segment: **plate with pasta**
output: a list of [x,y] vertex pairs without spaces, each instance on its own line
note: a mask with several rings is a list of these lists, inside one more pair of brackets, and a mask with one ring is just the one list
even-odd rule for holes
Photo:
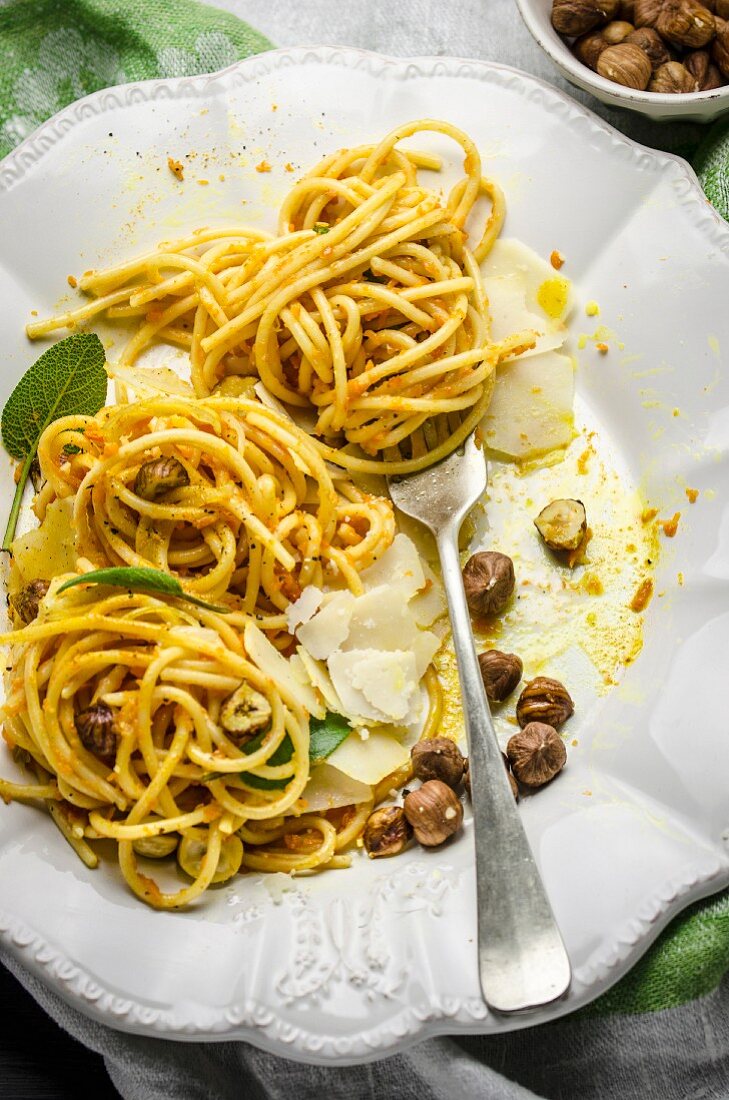
[[[680,908],[729,884],[723,783],[728,748],[710,700],[728,632],[721,560],[726,381],[722,376],[729,231],[708,208],[684,163],[637,147],[557,92],[516,71],[478,62],[390,60],[352,50],[276,50],[214,76],[128,86],[95,94],[53,119],[0,165],[6,226],[0,304],[8,367],[2,379],[7,612],[0,754],[0,931],[7,948],[81,1010],[120,1029],[181,1039],[242,1038],[287,1056],[317,1062],[368,1060],[437,1033],[490,1033],[556,1017],[594,1000],[629,969]],[[473,432],[489,464],[489,490],[462,530],[463,569],[476,645],[510,781],[574,967],[569,996],[527,1018],[491,1015],[479,995],[469,774],[454,653],[434,545],[390,503],[386,478],[423,470],[456,451]]]

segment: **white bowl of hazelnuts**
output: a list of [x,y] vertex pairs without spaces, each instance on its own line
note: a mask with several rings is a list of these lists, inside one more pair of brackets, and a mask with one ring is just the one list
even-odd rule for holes
[[729,0],[516,0],[528,30],[568,80],[608,104],[632,109],[658,120],[679,119],[707,122],[729,110]]

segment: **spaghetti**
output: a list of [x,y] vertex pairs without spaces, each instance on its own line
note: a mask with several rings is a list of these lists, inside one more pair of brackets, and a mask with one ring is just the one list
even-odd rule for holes
[[[149,595],[129,593],[100,596],[94,587],[59,592],[56,581],[41,603],[36,621],[0,640],[10,645],[13,671],[2,716],[5,741],[34,769],[36,783],[15,783],[0,778],[0,796],[7,800],[44,800],[60,829],[89,868],[99,863],[92,843],[103,838],[116,841],[121,872],[134,894],[156,909],[188,906],[212,884],[227,881],[241,869],[296,872],[348,865],[345,849],[359,836],[380,790],[364,803],[326,812],[308,814],[301,796],[309,777],[309,712],[317,706],[306,690],[287,677],[275,679],[251,659],[250,650],[261,653],[262,636],[253,621],[239,632],[224,615]],[[138,856],[157,858],[173,855],[192,882],[167,892],[139,866]],[[441,708],[436,676],[427,677],[432,703],[423,735],[431,734]],[[384,782],[407,781],[406,771]]]
[[308,437],[283,415],[253,400],[220,397],[197,400],[173,397],[159,397],[101,410],[97,417],[65,417],[48,426],[39,443],[40,468],[47,481],[35,504],[40,519],[53,498],[73,496],[76,550],[81,560],[96,568],[109,565],[148,566],[173,574],[189,594],[215,602],[231,594],[231,605],[248,614],[256,611],[270,629],[286,627],[282,613],[307,585],[343,582],[356,594],[362,591],[359,573],[383,554],[395,535],[393,507],[388,500],[366,494],[344,479],[333,480],[323,459]]
[[[102,313],[109,319],[131,319],[140,323],[121,355],[120,366],[130,366],[153,341],[169,342],[189,350],[194,393],[206,398],[230,375],[257,376],[274,396],[296,409],[315,412],[313,435],[326,458],[352,471],[402,473],[423,468],[454,450],[478,424],[488,406],[498,362],[534,345],[533,333],[519,333],[497,344],[489,339],[489,310],[478,267],[501,230],[505,208],[500,188],[482,176],[478,149],[466,134],[444,121],[420,120],[398,127],[377,144],[341,150],[325,158],[295,185],[281,208],[278,236],[237,225],[203,230],[108,270],[87,272],[78,284],[93,300],[80,308],[27,326],[28,336],[39,337],[64,326],[72,327]],[[397,148],[400,140],[430,130],[455,140],[464,152],[464,173],[445,200],[418,180],[418,168],[439,169],[440,158]],[[490,216],[474,250],[467,247],[466,222],[481,194],[491,200]]]

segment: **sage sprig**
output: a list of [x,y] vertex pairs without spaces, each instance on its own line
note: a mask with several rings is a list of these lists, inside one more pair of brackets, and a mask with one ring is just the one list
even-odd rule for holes
[[1,549],[8,550],[14,538],[23,495],[42,433],[53,421],[68,415],[95,415],[105,403],[107,390],[104,347],[94,333],[76,333],[48,348],[23,375],[5,404],[0,419],[0,429],[4,446],[11,456],[22,464]]

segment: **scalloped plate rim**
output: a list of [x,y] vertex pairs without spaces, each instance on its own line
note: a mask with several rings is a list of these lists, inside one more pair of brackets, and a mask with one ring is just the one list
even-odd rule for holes
[[[320,1065],[363,1063],[399,1052],[426,1038],[451,1034],[496,1034],[563,1017],[595,999],[629,971],[673,918],[693,902],[708,897],[729,886],[729,858],[717,846],[715,867],[684,883],[669,879],[656,894],[660,902],[652,918],[635,917],[641,929],[637,942],[616,944],[614,961],[601,960],[599,967],[608,974],[591,979],[572,1000],[557,1002],[536,1014],[498,1019],[496,1028],[486,1011],[456,1022],[451,1014],[441,1010],[433,1018],[420,1020],[411,1006],[404,1006],[397,1016],[371,1030],[360,1032],[354,1039],[298,1029],[293,1037],[280,1034],[293,1026],[276,1018],[275,1007],[246,1003],[219,1010],[215,1030],[174,1021],[174,1008],[166,1011],[132,1002],[123,1018],[97,1007],[98,1000],[119,998],[20,919],[0,910],[0,939],[14,957],[70,1005],[91,1019],[125,1032],[184,1041],[216,1041],[242,1039],[272,1053]],[[133,101],[113,102],[113,95],[140,93],[137,101],[151,102],[153,89],[172,88],[172,98],[184,98],[186,89],[199,96],[212,83],[223,82],[259,65],[267,75],[283,64],[304,65],[312,61],[348,68],[375,63],[400,70],[415,67],[418,75],[475,76],[491,71],[522,83],[517,92],[524,95],[524,86],[534,85],[570,111],[568,122],[584,120],[614,144],[623,146],[634,157],[645,156],[659,172],[672,166],[679,171],[676,179],[688,184],[679,201],[701,204],[703,217],[697,221],[696,232],[709,233],[724,251],[729,251],[729,227],[707,201],[691,166],[680,155],[652,149],[626,136],[595,113],[545,81],[513,67],[477,59],[432,56],[399,58],[346,46],[303,46],[274,50],[239,61],[215,73],[134,82],[101,89],[62,109],[41,125],[0,162],[0,194],[20,185],[38,160],[84,122],[84,110],[93,106],[95,114],[126,109]],[[226,1021],[226,1014],[234,1011],[248,1018],[246,1023]],[[357,1050],[348,1054],[337,1048],[347,1043]],[[73,971],[65,978],[58,971],[65,967]],[[457,71],[465,67],[474,70],[469,74]],[[262,1009],[264,1020],[254,1018]]]

